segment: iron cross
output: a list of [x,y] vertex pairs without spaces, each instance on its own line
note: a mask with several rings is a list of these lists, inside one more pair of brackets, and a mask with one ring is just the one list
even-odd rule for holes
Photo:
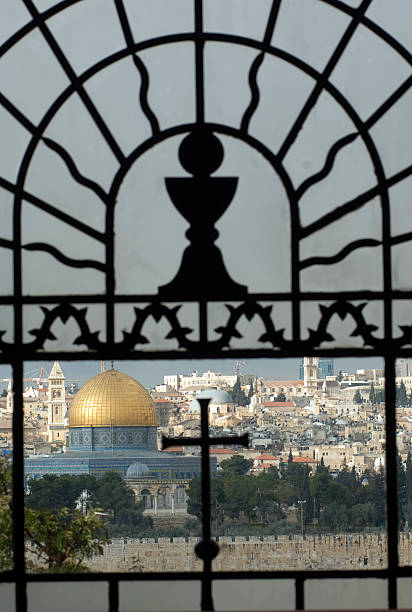
[[162,448],[163,450],[171,446],[177,445],[188,446],[201,446],[202,500],[202,538],[195,548],[195,552],[198,557],[203,560],[203,566],[201,605],[201,610],[214,611],[212,592],[212,572],[211,567],[212,561],[217,555],[219,551],[218,545],[211,537],[210,514],[210,479],[209,450],[212,445],[223,445],[221,444],[248,446],[248,433],[241,436],[209,437],[208,406],[210,398],[198,398],[201,409],[201,436],[196,438],[169,438],[162,435]]

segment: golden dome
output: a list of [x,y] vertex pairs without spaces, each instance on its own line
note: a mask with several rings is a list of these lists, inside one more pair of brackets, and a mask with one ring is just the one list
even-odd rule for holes
[[72,402],[69,411],[69,427],[120,426],[157,426],[155,405],[149,394],[144,387],[131,377],[117,370],[112,369],[96,375],[80,388]]

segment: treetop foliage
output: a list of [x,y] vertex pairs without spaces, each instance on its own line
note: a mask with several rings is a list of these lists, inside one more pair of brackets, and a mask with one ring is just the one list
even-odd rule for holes
[[121,475],[115,472],[106,472],[101,478],[91,475],[64,475],[60,476],[46,475],[40,479],[31,481],[26,503],[28,508],[57,512],[64,506],[73,512],[76,507],[76,503],[82,491],[87,490],[89,494],[88,503],[92,508],[101,510],[110,516],[110,522],[106,525],[110,536],[120,536],[133,534],[138,535],[140,530],[150,528],[152,524],[150,517],[143,517],[143,503],[135,504],[133,491],[128,487]]
[[[276,468],[261,472],[256,475],[230,468],[236,463],[241,466],[240,456],[235,456],[221,463],[226,465],[211,482],[211,511],[212,521],[218,535],[230,531],[235,523],[242,533],[241,523],[250,530],[258,527],[265,533],[265,527],[270,527],[272,533],[277,533],[278,528],[301,531],[303,522],[304,530],[328,532],[357,531],[365,529],[380,529],[385,527],[386,521],[385,496],[385,471],[367,472],[360,477],[354,468],[350,469],[345,465],[337,474],[332,474],[321,460],[313,474],[307,464],[293,463],[293,457],[290,452],[288,463],[279,472]],[[201,495],[201,479],[193,479],[188,490],[188,512],[200,519],[202,510]],[[409,479],[408,491],[412,502],[412,457],[408,459],[405,480]]]
[[353,402],[359,404],[361,404],[363,401],[362,396],[359,389],[357,389],[353,397]]
[[223,475],[229,476],[242,475],[246,474],[253,466],[253,460],[244,458],[242,455],[234,455],[229,458],[222,461],[219,465],[219,472]]
[[[108,540],[107,530],[102,520],[92,512],[87,515],[61,507],[53,510],[26,508],[24,529],[27,567],[32,572],[79,572],[88,571],[83,561],[97,554],[102,554],[103,546]],[[0,570],[12,569],[12,526],[11,503],[12,496],[11,483],[11,465],[3,459],[0,463]],[[55,507],[56,497],[52,496],[50,503]]]
[[245,406],[249,405],[249,401],[250,401],[241,387],[240,380],[239,376],[237,376],[236,381],[231,392],[232,398],[234,403],[241,406]]

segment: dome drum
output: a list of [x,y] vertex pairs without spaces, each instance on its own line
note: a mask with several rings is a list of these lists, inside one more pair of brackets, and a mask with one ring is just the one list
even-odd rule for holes
[[80,427],[70,428],[69,439],[69,447],[71,451],[110,451],[142,449],[153,450],[157,450],[157,434],[156,427],[114,427]]

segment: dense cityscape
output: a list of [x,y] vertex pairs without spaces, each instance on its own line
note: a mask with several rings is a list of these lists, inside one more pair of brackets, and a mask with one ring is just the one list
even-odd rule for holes
[[[200,446],[179,444],[179,440],[200,437],[200,398],[208,398],[209,432],[210,437],[249,435],[248,448],[219,444],[210,447],[212,534],[229,547],[242,543],[244,555],[236,553],[236,569],[265,568],[269,562],[284,566],[290,545],[303,546],[300,558],[293,555],[293,567],[348,567],[354,562],[367,567],[383,567],[386,563],[385,435],[385,383],[382,369],[357,369],[352,372],[334,371],[334,360],[304,357],[295,380],[265,379],[257,373],[244,373],[247,363],[236,363],[231,374],[213,372],[169,373],[150,390],[108,363],[95,364],[98,373],[81,387],[65,378],[64,366],[55,361],[51,371],[25,381],[24,400],[25,470],[27,560],[34,572],[59,567],[64,571],[119,569],[129,571],[183,570],[198,567],[191,549],[201,533],[202,512]],[[397,419],[399,531],[407,537],[412,519],[412,360],[397,361]],[[2,502],[0,507],[2,524],[8,521],[9,479],[13,448],[12,433],[13,392],[11,379],[3,379],[4,388],[0,402],[0,450],[2,457]],[[68,526],[85,534],[77,545],[50,547],[50,534]],[[0,562],[7,568],[11,543],[2,535]],[[163,541],[181,552],[176,556],[167,551],[169,565],[165,567]],[[345,552],[336,553],[332,538],[345,538]],[[161,451],[161,436],[175,439],[174,445]],[[255,554],[247,549],[251,542],[255,542]],[[405,543],[405,563],[411,552]],[[361,534],[364,551],[359,553]]]

